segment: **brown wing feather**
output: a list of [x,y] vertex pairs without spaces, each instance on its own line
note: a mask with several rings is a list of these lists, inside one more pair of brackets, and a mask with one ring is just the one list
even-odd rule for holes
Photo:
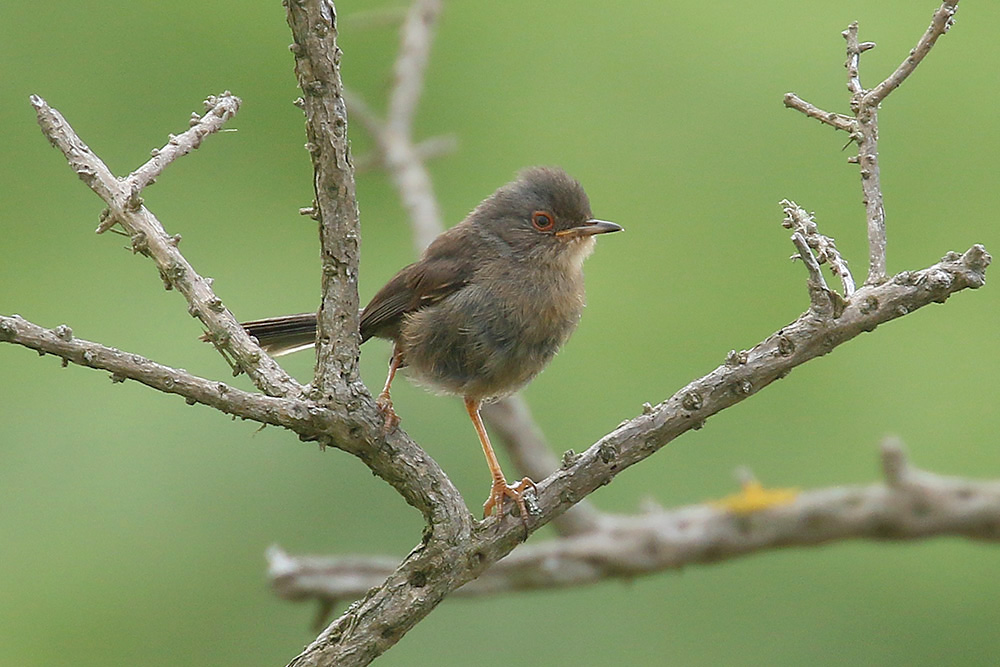
[[362,312],[360,318],[360,325],[361,343],[373,336],[386,337],[393,337],[396,328],[403,313],[410,309],[410,305],[414,297],[413,289],[409,285],[409,275],[418,265],[414,264],[404,268],[384,286],[376,294]]
[[405,315],[438,302],[463,287],[471,277],[470,261],[447,252],[449,247],[432,246],[422,260],[403,269],[392,278],[372,299],[361,314],[360,329],[362,342],[371,337],[395,338]]

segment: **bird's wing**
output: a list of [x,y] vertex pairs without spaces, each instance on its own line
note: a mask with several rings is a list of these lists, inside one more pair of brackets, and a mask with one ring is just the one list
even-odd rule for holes
[[430,254],[417,263],[407,266],[394,276],[372,299],[361,314],[360,328],[362,342],[373,336],[393,337],[404,315],[439,302],[468,283],[472,273],[469,260],[450,254]]

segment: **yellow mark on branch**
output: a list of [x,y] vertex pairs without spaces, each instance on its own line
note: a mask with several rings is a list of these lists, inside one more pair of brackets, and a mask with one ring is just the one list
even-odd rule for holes
[[776,506],[787,505],[794,501],[799,493],[799,489],[795,488],[775,489],[766,489],[756,479],[744,482],[741,492],[722,498],[711,503],[715,507],[740,515],[752,513]]

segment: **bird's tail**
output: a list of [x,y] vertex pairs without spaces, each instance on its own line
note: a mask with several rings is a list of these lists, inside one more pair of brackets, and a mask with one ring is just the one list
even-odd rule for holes
[[[262,319],[240,323],[249,335],[257,339],[261,347],[269,354],[273,356],[280,356],[311,347],[315,344],[315,340],[317,325],[317,316],[315,312]],[[207,340],[206,336],[202,336],[202,340]]]

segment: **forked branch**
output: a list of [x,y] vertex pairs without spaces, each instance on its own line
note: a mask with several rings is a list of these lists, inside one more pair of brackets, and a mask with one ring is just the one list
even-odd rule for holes
[[785,105],[838,129],[848,132],[851,140],[857,144],[858,152],[849,160],[859,165],[866,213],[869,248],[869,268],[865,284],[879,284],[887,280],[885,213],[880,181],[878,153],[878,123],[877,116],[879,104],[911,74],[938,40],[951,27],[959,0],[945,0],[934,14],[930,25],[915,47],[891,75],[869,91],[863,87],[860,75],[860,55],[876,46],[874,42],[859,42],[857,22],[852,23],[842,34],[846,41],[847,60],[845,64],[848,74],[848,88],[851,94],[850,105],[853,117],[820,109],[792,93],[786,93],[784,100]]
[[131,236],[133,251],[150,257],[156,264],[166,289],[176,289],[188,300],[188,312],[206,326],[213,341],[237,372],[245,371],[259,389],[272,396],[299,396],[301,387],[247,335],[232,314],[214,293],[208,280],[199,275],[178,250],[179,236],[168,235],[158,220],[144,205],[140,196],[142,187],[150,183],[163,166],[199,143],[204,135],[221,127],[223,121],[234,114],[240,104],[238,98],[225,94],[207,101],[206,121],[199,122],[183,136],[186,144],[176,143],[163,160],[154,159],[154,167],[149,163],[127,178],[119,180],[79,137],[61,114],[36,95],[30,97],[42,130],[51,143],[62,152],[71,167],[80,177],[108,206],[98,233],[116,222]]

